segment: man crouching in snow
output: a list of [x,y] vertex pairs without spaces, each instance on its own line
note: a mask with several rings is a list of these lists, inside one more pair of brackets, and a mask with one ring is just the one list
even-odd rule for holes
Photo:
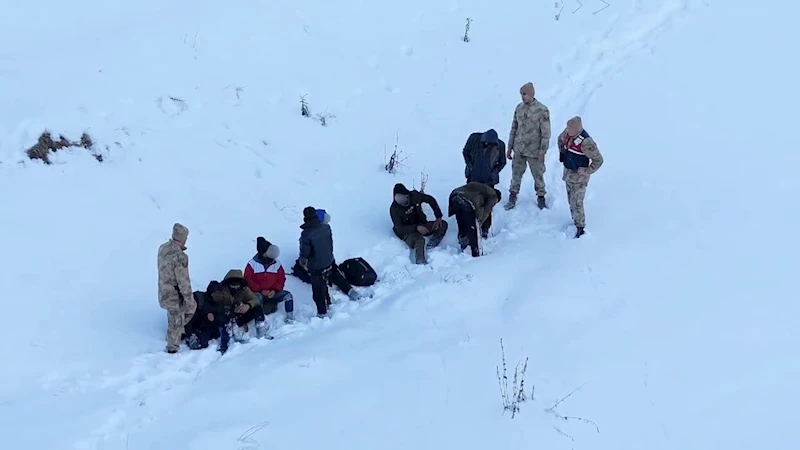
[[254,293],[260,302],[266,315],[276,312],[278,303],[283,302],[286,315],[286,323],[294,321],[293,312],[294,308],[293,295],[284,289],[286,281],[286,274],[281,262],[277,259],[281,253],[279,247],[269,242],[264,237],[258,236],[257,241],[257,253],[248,263],[244,272],[244,277],[250,290]]
[[473,257],[480,256],[478,241],[478,227],[480,227],[482,239],[488,237],[488,226],[484,230],[484,225],[491,215],[493,207],[502,200],[500,191],[482,183],[471,182],[452,191],[449,198],[448,216],[456,216],[458,227],[458,237],[462,251],[469,245]]
[[263,309],[257,297],[247,286],[241,270],[232,268],[226,275],[222,282],[211,281],[204,296],[195,294],[194,298],[202,298],[202,305],[186,329],[187,343],[193,349],[204,348],[208,346],[208,341],[220,337],[220,346],[218,350],[223,353],[227,351],[231,336],[238,342],[248,342],[248,323],[254,319],[258,338],[273,338],[267,334],[267,328]]

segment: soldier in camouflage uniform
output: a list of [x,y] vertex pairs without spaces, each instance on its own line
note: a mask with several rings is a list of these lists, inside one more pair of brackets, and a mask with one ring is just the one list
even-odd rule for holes
[[519,89],[523,101],[518,104],[514,112],[508,144],[507,158],[512,159],[512,178],[510,188],[510,198],[504,209],[511,209],[515,207],[523,176],[528,165],[534,178],[534,185],[538,201],[537,205],[541,209],[546,207],[545,199],[546,191],[544,178],[545,168],[545,156],[548,149],[551,136],[551,126],[549,109],[535,98],[535,91],[532,83],[528,82]]
[[176,353],[179,347],[184,328],[188,324],[196,310],[197,305],[194,299],[188,269],[188,257],[184,251],[189,231],[185,226],[179,223],[173,224],[172,239],[161,245],[158,250],[157,264],[158,268],[158,294],[160,308],[167,310],[168,325],[166,350],[170,353]]
[[575,225],[577,229],[575,237],[578,238],[585,233],[585,216],[583,203],[590,176],[598,170],[603,164],[603,158],[595,142],[583,127],[582,120],[578,115],[568,121],[565,130],[558,136],[559,160],[564,164],[563,180],[565,181],[571,214]]

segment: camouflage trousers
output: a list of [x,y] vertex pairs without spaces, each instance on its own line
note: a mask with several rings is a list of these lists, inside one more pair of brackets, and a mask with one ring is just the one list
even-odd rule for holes
[[571,216],[576,227],[585,227],[585,221],[586,223],[584,208],[584,200],[588,184],[585,182],[573,183],[575,182],[566,182],[566,187]]
[[166,338],[167,342],[166,351],[177,351],[180,346],[181,338],[186,326],[191,320],[196,310],[197,305],[193,298],[189,299],[176,307],[167,309],[167,317],[168,325]]
[[544,155],[540,156],[529,156],[514,154],[512,162],[512,178],[510,188],[510,193],[518,194],[521,187],[521,181],[529,165],[534,181],[534,186],[537,197],[545,197],[546,191],[544,176],[546,169]]

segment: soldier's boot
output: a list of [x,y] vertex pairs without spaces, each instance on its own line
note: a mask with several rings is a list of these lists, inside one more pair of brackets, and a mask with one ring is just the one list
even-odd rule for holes
[[517,197],[518,194],[514,192],[510,192],[509,198],[508,201],[504,207],[505,210],[510,210],[516,207]]
[[544,209],[547,207],[546,204],[545,197],[543,196],[538,196],[537,199],[537,205],[539,209]]
[[576,227],[577,229],[575,237],[576,239],[585,234],[585,232],[584,227]]

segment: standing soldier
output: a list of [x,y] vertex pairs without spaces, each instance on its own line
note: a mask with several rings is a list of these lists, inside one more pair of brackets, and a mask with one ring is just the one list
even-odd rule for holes
[[577,229],[575,237],[578,238],[585,233],[585,215],[583,203],[590,176],[596,172],[603,164],[603,158],[595,142],[583,128],[582,120],[578,115],[568,120],[565,130],[558,136],[559,160],[564,164],[563,179],[565,181],[570,209],[573,221]]
[[507,158],[512,159],[512,177],[509,200],[504,209],[508,210],[515,207],[523,176],[528,164],[533,175],[538,207],[542,209],[546,207],[545,197],[546,193],[544,177],[545,169],[545,156],[548,149],[551,136],[551,126],[549,109],[535,98],[535,91],[532,83],[528,82],[519,89],[523,101],[517,105],[514,114],[508,144]]
[[184,327],[189,323],[197,307],[197,303],[194,299],[188,269],[188,257],[184,251],[189,232],[185,226],[177,222],[173,225],[172,238],[159,247],[157,260],[158,272],[158,288],[159,306],[167,311],[168,324],[166,352],[173,354],[178,351]]

